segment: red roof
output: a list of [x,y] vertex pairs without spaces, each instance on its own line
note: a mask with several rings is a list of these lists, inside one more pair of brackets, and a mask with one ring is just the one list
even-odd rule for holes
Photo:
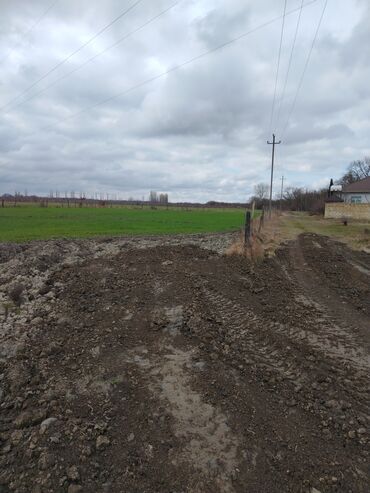
[[363,179],[345,186],[343,187],[342,192],[347,193],[370,193],[370,177],[368,177]]

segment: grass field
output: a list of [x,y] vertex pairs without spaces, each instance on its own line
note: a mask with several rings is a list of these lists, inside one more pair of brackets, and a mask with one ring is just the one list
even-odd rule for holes
[[362,249],[370,249],[370,223],[365,221],[348,220],[348,225],[344,225],[342,221],[333,219],[325,219],[321,216],[310,216],[304,213],[291,213],[282,217],[280,225],[284,235],[287,237],[294,237],[301,233],[315,233],[331,237],[344,242],[355,248]]
[[244,219],[244,211],[240,209],[193,209],[185,210],[177,208],[159,209],[123,207],[107,208],[72,208],[52,207],[42,208],[38,206],[20,205],[16,207],[0,208],[0,241],[10,241],[19,242],[37,239],[46,239],[66,237],[71,238],[80,238],[85,237],[147,234],[204,233],[237,230],[242,227]]

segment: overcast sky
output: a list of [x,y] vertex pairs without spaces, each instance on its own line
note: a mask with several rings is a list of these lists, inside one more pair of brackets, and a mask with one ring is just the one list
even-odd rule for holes
[[[65,191],[114,193],[123,198],[148,196],[150,190],[168,192],[171,200],[214,200],[240,201],[251,195],[255,184],[269,181],[271,146],[267,145],[273,100],[282,20],[278,20],[227,46],[147,84],[141,83],[282,15],[285,0],[182,0],[166,13],[79,69],[81,65],[174,4],[176,0],[142,0],[109,28],[35,85],[38,80],[138,0],[0,0],[0,193],[15,191],[46,194],[51,190]],[[281,145],[277,147],[275,193],[279,190],[281,175],[285,176],[287,186],[326,187],[330,178],[339,178],[350,161],[370,154],[370,0],[329,0],[305,78]],[[272,132],[281,137],[325,1],[317,0],[303,10],[284,99],[281,98],[299,12],[286,16]],[[287,0],[287,11],[298,8],[302,0]]]

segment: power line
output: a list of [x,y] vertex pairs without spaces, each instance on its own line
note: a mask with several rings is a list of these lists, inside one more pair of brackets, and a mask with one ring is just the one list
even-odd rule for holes
[[301,0],[301,6],[299,12],[293,41],[289,60],[288,65],[287,71],[284,83],[283,88],[282,94],[279,102],[279,106],[277,115],[276,124],[275,126],[277,130],[277,128],[279,124],[282,106],[285,96],[287,84],[290,73],[291,66],[295,47],[297,39],[297,37],[300,25],[303,7],[304,1],[305,0]]
[[41,15],[31,26],[24,34],[24,36],[28,36],[33,30],[42,20],[55,5],[59,0],[54,0],[49,6]]
[[126,34],[120,38],[114,43],[76,67],[55,80],[39,91],[35,93],[28,98],[10,107],[15,109],[38,96],[68,77],[77,72],[97,58],[118,45],[150,24],[167,13],[183,0],[178,0],[170,6],[153,17],[135,29]]
[[287,4],[287,0],[284,0],[284,6],[282,20],[282,25],[280,39],[279,49],[278,54],[278,58],[276,74],[275,83],[274,93],[271,111],[270,120],[269,130],[268,134],[270,134],[272,126],[273,119],[276,101],[277,88],[280,66],[281,54],[285,23],[286,12]]
[[[54,0],[49,6],[40,16],[40,17],[20,36],[24,38],[28,36],[42,20],[55,5],[59,0]],[[5,62],[11,54],[12,50],[9,50],[9,51],[2,61]]]
[[58,68],[66,63],[70,59],[93,41],[104,32],[108,29],[119,20],[126,15],[138,5],[138,4],[143,2],[145,0],[136,0],[132,5],[125,10],[115,18],[108,24],[101,29],[93,36],[61,61],[59,62],[53,67],[33,83],[27,88],[10,101],[0,108],[0,112],[7,107],[12,103],[17,100],[44,79]]
[[288,116],[287,120],[283,128],[282,134],[282,138],[283,138],[289,125],[291,116],[295,109],[299,93],[301,89],[306,72],[310,61],[311,57],[318,35],[322,22],[327,6],[329,0],[325,0],[325,2],[315,33],[308,55],[306,61],[294,98]]
[[[121,92],[90,105],[75,113],[57,121],[56,123],[44,127],[43,130],[47,130],[54,127],[57,124],[72,119],[89,110],[102,105],[129,93],[135,90],[159,79],[186,66],[226,47],[244,38],[249,35],[262,29],[282,19],[282,16],[278,16],[232,39],[193,57],[177,65],[175,65],[169,69],[163,72],[145,80]],[[299,7],[286,12],[285,16],[290,15],[298,11]],[[306,7],[316,2],[316,0],[312,0],[303,6]],[[37,132],[32,132],[32,135]]]

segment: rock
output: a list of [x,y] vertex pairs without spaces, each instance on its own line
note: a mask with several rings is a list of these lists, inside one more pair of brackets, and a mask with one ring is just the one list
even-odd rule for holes
[[348,437],[351,438],[351,439],[356,437],[356,434],[354,430],[350,430],[348,433]]
[[10,452],[11,450],[11,444],[9,444],[5,445],[2,449],[2,453],[6,454]]
[[76,466],[75,465],[68,467],[66,470],[67,478],[70,480],[75,482],[79,480],[80,479],[80,475],[78,470]]
[[49,285],[45,284],[43,284],[40,288],[38,292],[39,292],[40,295],[45,295],[50,291],[51,287]]
[[358,435],[362,435],[366,434],[366,429],[362,427],[357,430]]
[[167,260],[163,262],[162,261],[162,266],[168,266],[173,265],[173,261]]
[[12,432],[11,436],[11,440],[12,444],[18,444],[21,440],[23,436],[23,431],[21,430],[16,430]]
[[72,484],[70,485],[69,486],[67,492],[70,493],[81,493],[82,491],[82,487],[80,485]]
[[15,419],[14,424],[16,428],[24,428],[41,423],[42,421],[45,417],[45,413],[42,411],[24,411]]
[[82,456],[89,457],[92,455],[92,450],[90,446],[84,446],[82,449]]
[[39,465],[39,469],[43,470],[47,470],[55,465],[55,459],[53,455],[48,453],[45,453],[40,456],[38,464]]
[[97,450],[101,450],[105,448],[110,444],[110,440],[106,436],[102,435],[99,435],[96,440],[96,448]]
[[93,347],[90,351],[93,357],[98,357],[100,354],[101,353],[100,346],[95,346],[97,347]]
[[297,403],[295,399],[290,399],[292,400],[287,401],[287,406],[292,407],[296,406]]
[[135,437],[134,433],[130,433],[127,439],[129,443],[130,442],[133,441]]
[[61,438],[60,434],[55,434],[57,435],[54,435],[49,438],[49,442],[55,444],[59,444],[60,442],[60,436]]
[[325,402],[325,407],[332,409],[336,408],[337,406],[338,408],[338,402],[334,399],[332,399]]
[[52,343],[45,349],[45,353],[47,356],[51,356],[60,353],[62,350],[61,346],[57,343]]
[[43,323],[43,319],[40,317],[36,317],[31,321],[31,325],[34,326],[39,326]]
[[40,427],[42,431],[44,431],[59,420],[56,419],[58,418],[50,417],[41,422]]
[[56,322],[58,326],[62,327],[64,326],[68,326],[70,323],[70,319],[66,317],[61,317],[56,321],[58,322]]

